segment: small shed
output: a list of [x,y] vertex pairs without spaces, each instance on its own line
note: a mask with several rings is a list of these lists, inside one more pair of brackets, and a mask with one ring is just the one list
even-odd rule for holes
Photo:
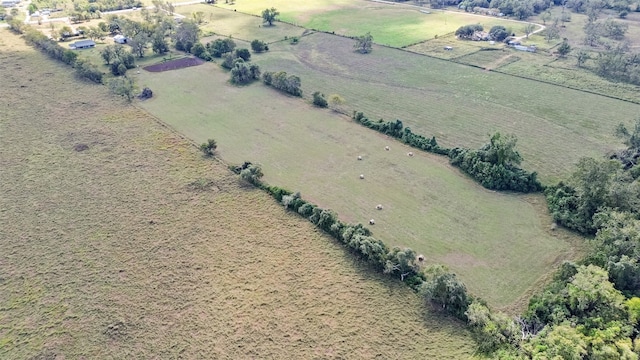
[[96,43],[92,40],[82,40],[69,44],[69,46],[72,50],[85,49],[91,48],[95,47]]
[[128,40],[125,36],[121,35],[117,35],[113,37],[115,43],[122,44],[126,44]]

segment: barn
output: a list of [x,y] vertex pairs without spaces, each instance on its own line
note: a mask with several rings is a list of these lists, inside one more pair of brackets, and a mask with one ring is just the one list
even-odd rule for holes
[[72,50],[85,49],[91,48],[95,47],[96,43],[92,40],[82,40],[69,44],[69,46]]

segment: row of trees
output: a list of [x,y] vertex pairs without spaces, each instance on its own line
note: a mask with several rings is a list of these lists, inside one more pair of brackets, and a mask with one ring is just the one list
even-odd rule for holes
[[[495,14],[500,13],[523,20],[535,14],[541,14],[547,11],[552,5],[562,6],[571,10],[577,13],[586,13],[588,14],[599,13],[604,9],[611,9],[617,11],[622,14],[628,12],[633,2],[630,0],[428,0],[432,8],[440,8],[443,6],[456,6],[466,11],[482,12]],[[415,0],[420,6],[428,1],[425,0]],[[479,11],[483,9],[487,9],[484,11]]]
[[39,31],[25,24],[21,21],[17,19],[9,21],[10,29],[16,33],[23,35],[26,42],[31,45],[39,49],[52,58],[74,67],[78,77],[89,80],[96,83],[102,83],[103,73],[88,61],[78,59],[77,54],[73,51],[62,47],[54,40],[50,39]]
[[265,72],[262,77],[263,81],[266,85],[271,86],[281,91],[285,92],[294,96],[302,96],[301,79],[297,76],[293,75],[289,75],[283,71],[278,72]]
[[530,300],[528,307],[522,316],[510,318],[473,303],[467,310],[467,317],[481,348],[486,351],[496,351],[500,358],[517,359],[637,359],[640,352],[640,263],[640,181],[640,169],[637,165],[640,157],[640,119],[631,130],[620,124],[615,133],[622,138],[627,148],[616,152],[609,161],[586,158],[579,161],[575,172],[565,181],[547,188],[545,192],[552,215],[558,223],[583,234],[596,236],[590,241],[592,246],[586,257],[577,263],[565,262],[557,272],[552,282]]
[[[444,310],[461,319],[466,319],[466,310],[474,300],[468,296],[465,285],[452,273],[446,267],[439,265],[425,266],[423,256],[419,256],[413,249],[396,247],[390,248],[382,241],[373,237],[370,230],[361,224],[349,224],[341,222],[335,212],[329,209],[323,209],[303,199],[301,195],[276,186],[270,186],[262,182],[263,173],[260,166],[246,162],[241,166],[231,168],[244,180],[268,192],[287,209],[307,219],[323,231],[330,235],[355,255],[367,262],[375,269],[389,275],[399,279],[423,295],[426,301],[439,305]],[[207,142],[202,145],[203,151],[209,147]]]
[[377,121],[371,121],[360,112],[354,112],[353,119],[357,122],[367,127],[398,139],[412,146],[426,151],[449,156],[452,165],[456,166],[468,174],[485,187],[489,189],[514,191],[527,193],[541,191],[543,187],[537,179],[537,174],[528,172],[518,167],[522,159],[516,148],[517,139],[513,135],[504,136],[499,133],[495,133],[487,144],[477,150],[461,148],[446,149],[438,145],[435,137],[429,138],[413,133],[410,128],[404,128],[401,120],[385,122],[381,119]]

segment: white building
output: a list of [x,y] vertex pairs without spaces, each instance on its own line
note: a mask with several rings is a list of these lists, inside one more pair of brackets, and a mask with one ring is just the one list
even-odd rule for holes
[[125,44],[129,41],[128,40],[125,36],[121,35],[117,35],[113,38],[115,43],[121,44]]

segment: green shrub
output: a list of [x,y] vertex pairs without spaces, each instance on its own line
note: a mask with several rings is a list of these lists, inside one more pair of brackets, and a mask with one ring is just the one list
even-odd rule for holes
[[262,77],[265,84],[295,96],[302,96],[301,81],[299,77],[294,75],[287,75],[287,73],[283,71],[278,72],[265,72]]
[[251,46],[252,50],[256,53],[260,53],[266,51],[268,51],[268,46],[264,41],[258,40],[256,39],[251,42]]
[[251,55],[251,54],[249,50],[245,48],[240,48],[242,49],[236,49],[235,51],[235,55],[236,57],[241,58],[245,61],[250,61]]
[[313,103],[314,105],[322,108],[326,108],[328,105],[328,103],[324,96],[325,95],[317,91],[313,93]]
[[206,155],[209,156],[213,156],[217,147],[217,142],[213,139],[208,139],[206,143],[202,143],[200,146],[201,151]]

